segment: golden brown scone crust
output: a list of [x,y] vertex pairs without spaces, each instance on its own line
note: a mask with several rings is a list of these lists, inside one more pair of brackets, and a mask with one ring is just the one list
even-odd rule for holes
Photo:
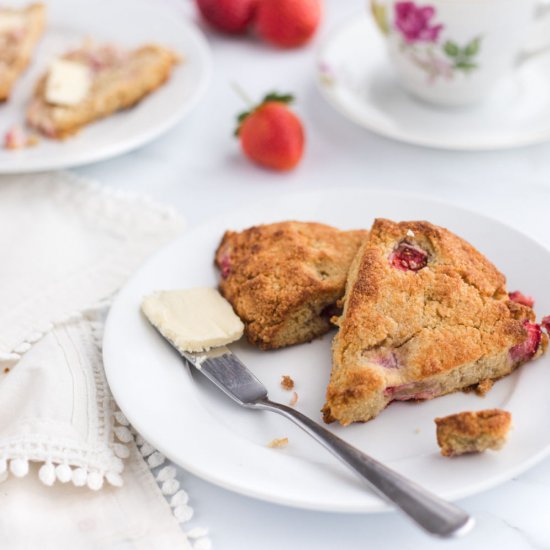
[[488,449],[499,450],[504,444],[511,425],[511,413],[500,409],[490,409],[476,412],[463,412],[435,419],[437,442],[441,449],[441,455],[449,457],[467,453],[482,452]]
[[329,331],[331,312],[325,309],[343,296],[348,269],[353,258],[366,235],[365,231],[342,231],[323,224],[289,221],[252,227],[242,232],[227,231],[217,249],[215,261],[222,274],[219,290],[231,304],[245,325],[245,332],[250,342],[264,349],[273,349],[309,341]]
[[36,3],[21,9],[0,8],[0,14],[4,12],[18,13],[23,15],[25,19],[24,33],[20,40],[16,43],[3,43],[8,38],[0,39],[0,101],[4,101],[8,98],[15,83],[23,71],[25,70],[29,63],[36,45],[44,31],[46,10],[45,5],[41,3]]
[[[333,368],[327,391],[327,401],[323,410],[326,421],[338,420],[342,425],[374,418],[391,400],[427,399],[504,376],[531,357],[511,358],[510,349],[526,341],[528,334],[523,321],[533,321],[535,316],[531,308],[510,301],[505,288],[505,278],[486,258],[467,242],[447,230],[423,221],[397,223],[379,218],[374,224],[365,243],[350,268],[343,313],[338,322],[340,329],[333,342]],[[390,262],[391,255],[403,241],[428,253],[427,266],[417,271],[396,269]],[[547,346],[547,335],[540,335],[540,343],[532,356],[540,355]]]
[[50,137],[61,139],[70,136],[89,123],[110,115],[117,111],[131,107],[161,86],[170,76],[173,66],[179,61],[179,57],[172,51],[159,45],[149,44],[132,51],[122,63],[99,72],[94,78],[91,89],[86,99],[78,105],[71,106],[51,105],[46,101],[45,94],[47,75],[43,76],[37,83],[33,99],[27,110],[27,121],[29,125]]

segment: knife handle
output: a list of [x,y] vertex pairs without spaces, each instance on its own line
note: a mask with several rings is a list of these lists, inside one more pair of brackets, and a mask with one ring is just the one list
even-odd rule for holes
[[320,443],[357,474],[367,481],[378,494],[391,502],[430,534],[445,538],[464,535],[474,527],[475,520],[460,508],[438,497],[347,443],[322,426],[291,407],[265,399],[257,400],[253,408],[273,411],[291,420]]

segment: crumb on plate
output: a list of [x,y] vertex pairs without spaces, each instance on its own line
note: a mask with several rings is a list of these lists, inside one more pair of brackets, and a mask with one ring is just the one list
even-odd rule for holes
[[26,131],[19,125],[14,125],[5,133],[4,140],[4,149],[9,150],[17,150],[29,147],[33,147],[39,143],[39,139],[37,135],[33,133],[27,135]]
[[283,375],[281,378],[281,387],[286,390],[290,390],[289,391],[293,389],[295,384],[293,379],[288,375]]
[[284,438],[278,438],[274,439],[266,445],[270,448],[283,448],[287,446],[288,444],[288,438],[286,437]]

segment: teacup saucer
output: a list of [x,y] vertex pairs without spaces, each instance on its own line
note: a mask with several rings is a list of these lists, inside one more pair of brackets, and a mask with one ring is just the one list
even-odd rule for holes
[[317,80],[322,94],[332,106],[353,121],[380,135],[417,145],[456,150],[494,150],[518,147],[550,140],[550,54],[531,60],[515,72],[501,81],[485,102],[471,107],[449,108],[432,106],[413,97],[401,88],[388,61],[383,40],[374,24],[366,13],[361,13],[338,28],[328,38],[320,49],[317,61]]

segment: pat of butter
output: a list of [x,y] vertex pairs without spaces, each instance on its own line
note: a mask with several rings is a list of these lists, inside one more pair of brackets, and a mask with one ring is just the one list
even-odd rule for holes
[[184,290],[158,291],[146,297],[142,303],[142,311],[151,323],[180,351],[195,352],[206,351],[213,347],[226,345],[239,339],[243,335],[244,325],[234,312],[230,304],[214,288],[195,288]]
[[25,19],[23,15],[19,13],[3,12],[5,13],[0,13],[0,34],[2,33],[15,32],[24,29],[25,23]]
[[87,96],[91,86],[92,80],[91,71],[89,67],[81,63],[63,59],[58,59],[51,64],[46,83],[46,99],[48,103],[66,106],[72,106],[81,103]]

